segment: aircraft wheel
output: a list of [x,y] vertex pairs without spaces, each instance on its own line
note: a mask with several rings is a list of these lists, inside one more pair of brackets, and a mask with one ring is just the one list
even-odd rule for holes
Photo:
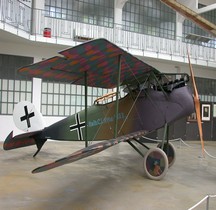
[[168,170],[168,160],[166,155],[164,151],[159,148],[152,148],[148,150],[144,157],[144,171],[147,177],[153,180],[161,180],[166,174]]
[[[166,142],[164,145],[163,151],[166,153],[168,159],[169,167],[171,167],[174,163],[176,159],[176,153],[174,145],[170,143],[167,144]],[[161,149],[162,145],[162,143],[159,143],[157,147]]]

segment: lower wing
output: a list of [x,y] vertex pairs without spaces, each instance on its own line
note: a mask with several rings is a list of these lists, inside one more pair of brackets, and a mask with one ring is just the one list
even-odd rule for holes
[[140,131],[136,132],[112,139],[104,141],[98,143],[87,147],[77,151],[68,156],[67,156],[49,164],[39,167],[33,170],[32,173],[37,173],[45,171],[61,166],[65,164],[68,164],[87,157],[98,153],[106,149],[122,142],[128,141],[134,138],[136,138],[144,135],[148,132],[144,131]]

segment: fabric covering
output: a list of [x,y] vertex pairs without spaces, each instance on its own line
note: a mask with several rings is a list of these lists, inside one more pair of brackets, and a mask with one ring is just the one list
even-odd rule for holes
[[133,56],[124,50],[105,39],[96,39],[65,50],[60,52],[61,56],[56,56],[46,60],[30,65],[21,68],[17,71],[24,75],[41,78],[48,79],[52,81],[56,81],[68,82],[74,84],[81,85],[85,85],[85,73],[87,73],[87,86],[95,87],[108,88],[113,88],[117,86],[117,78],[119,66],[119,55],[121,55],[121,66],[120,85],[129,84],[132,79],[134,82],[134,78],[142,78],[142,75],[153,70],[155,73],[159,73],[156,69]]

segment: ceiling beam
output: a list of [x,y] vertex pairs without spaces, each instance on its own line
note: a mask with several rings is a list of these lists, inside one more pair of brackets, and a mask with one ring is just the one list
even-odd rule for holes
[[189,8],[182,4],[181,4],[174,0],[159,0],[176,11],[188,19],[189,19],[202,28],[211,34],[216,37],[216,25],[212,23],[206,19],[201,16],[200,15]]

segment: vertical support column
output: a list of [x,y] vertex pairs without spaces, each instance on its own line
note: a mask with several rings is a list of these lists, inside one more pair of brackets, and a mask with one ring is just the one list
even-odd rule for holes
[[114,14],[115,12],[114,17],[114,21],[115,25],[122,25],[122,8],[114,8]]
[[88,147],[88,139],[87,141],[88,133],[88,109],[87,111],[88,107],[88,94],[87,96],[88,92],[88,85],[87,87],[88,82],[87,78],[88,74],[87,76],[87,72],[86,70],[84,74],[85,82],[85,147]]
[[121,68],[121,56],[123,55],[119,55],[118,58],[118,68],[117,83],[116,98],[116,102],[115,117],[115,127],[114,134],[114,138],[116,138],[118,134],[118,120],[119,104],[119,88],[120,84]]
[[[40,30],[37,30],[36,26],[41,26],[41,23],[38,21],[44,19],[44,10],[45,0],[32,0],[32,3],[31,8],[32,6],[31,15],[31,34],[33,35],[40,34]],[[43,14],[43,19],[42,17]]]
[[42,84],[42,79],[38,78],[33,78],[32,83],[32,102],[37,110],[40,112],[41,112],[41,100]]
[[[179,22],[177,19],[176,24],[176,40],[182,40],[183,32],[183,22]],[[178,16],[177,14],[177,18],[178,20]]]
[[122,9],[124,5],[128,0],[115,0],[114,3],[115,4],[114,7],[114,23],[118,25],[122,25]]
[[128,0],[115,0],[114,3],[114,42],[116,43],[120,42],[121,44],[122,40],[122,18],[123,8],[125,4]]

